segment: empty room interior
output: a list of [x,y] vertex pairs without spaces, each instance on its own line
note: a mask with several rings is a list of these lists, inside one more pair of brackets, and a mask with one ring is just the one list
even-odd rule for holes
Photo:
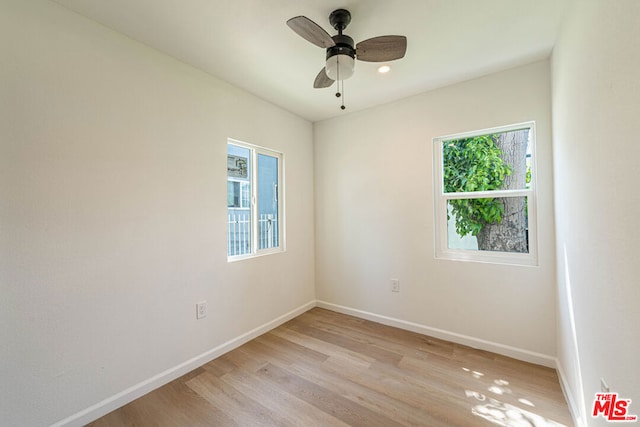
[[640,155],[640,2],[636,0],[351,0],[325,2],[317,0],[159,0],[0,0],[0,426],[158,425],[250,425],[605,426],[621,414],[608,410],[598,392],[622,399],[628,422],[640,413],[640,193],[637,186]]

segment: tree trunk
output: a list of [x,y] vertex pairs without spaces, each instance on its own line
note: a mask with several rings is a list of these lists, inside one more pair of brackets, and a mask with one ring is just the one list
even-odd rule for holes
[[[494,251],[528,253],[526,197],[508,197],[498,199],[504,205],[504,212],[501,223],[485,224],[477,235],[478,246],[479,250]],[[506,164],[512,166],[512,174],[505,178],[502,189],[526,189],[526,176],[527,172],[526,159],[526,153],[529,130],[526,129],[499,134],[496,144],[502,151],[502,157]]]

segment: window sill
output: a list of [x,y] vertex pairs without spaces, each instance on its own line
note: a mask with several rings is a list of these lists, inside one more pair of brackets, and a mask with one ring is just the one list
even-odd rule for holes
[[526,254],[516,253],[495,252],[483,251],[479,252],[461,251],[447,250],[447,251],[436,252],[435,258],[438,260],[443,260],[469,262],[485,263],[503,265],[510,265],[528,267],[535,267],[539,266],[537,256],[530,253]]
[[231,256],[227,256],[227,262],[230,263],[236,262],[249,259],[255,258],[282,253],[286,250],[282,248],[275,248],[273,249],[263,250],[259,252],[254,254],[250,254]]

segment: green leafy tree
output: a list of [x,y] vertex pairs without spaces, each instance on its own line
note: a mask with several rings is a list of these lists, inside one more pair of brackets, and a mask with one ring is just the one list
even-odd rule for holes
[[[443,149],[444,171],[444,190],[448,193],[498,190],[502,188],[505,177],[511,174],[511,167],[505,163],[501,156],[502,152],[496,144],[497,135],[484,135],[476,137],[445,142]],[[459,199],[450,201],[452,212],[456,219],[456,231],[461,236],[471,235],[476,236],[487,223],[500,223],[505,208],[500,201],[492,198],[484,199]]]
[[[519,130],[499,134],[485,135],[444,142],[443,150],[444,180],[444,191],[450,193],[487,191],[523,188],[531,177],[526,165],[526,145],[528,138],[528,130]],[[479,250],[518,252],[528,252],[526,229],[526,198],[483,198],[481,199],[450,199],[451,212],[455,218],[456,233],[461,237],[471,234],[477,238]]]

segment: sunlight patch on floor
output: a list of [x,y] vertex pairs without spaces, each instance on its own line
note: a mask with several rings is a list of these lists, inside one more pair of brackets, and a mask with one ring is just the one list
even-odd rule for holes
[[[477,391],[469,390],[465,390],[466,397],[475,399],[479,403],[472,407],[471,411],[473,415],[477,416],[500,426],[507,427],[566,427],[566,425],[557,422],[546,418],[535,413],[501,401]],[[512,395],[513,391],[509,387],[509,381],[502,379],[496,379],[486,388],[492,395],[503,396]],[[461,368],[477,379],[482,379],[485,374],[468,368]],[[526,398],[517,398],[518,402],[531,408],[535,407],[535,404]]]
[[483,377],[484,375],[484,373],[477,371],[473,371],[467,368],[462,368],[464,371],[469,372],[471,373],[474,378],[478,379]]
[[483,418],[497,425],[507,427],[567,427],[564,425],[536,414],[506,403],[504,403],[492,398],[488,398],[486,403],[474,406],[471,412],[476,416]]
[[522,398],[521,397],[518,401],[523,404],[528,406],[535,407],[535,405],[530,401],[526,399]]

